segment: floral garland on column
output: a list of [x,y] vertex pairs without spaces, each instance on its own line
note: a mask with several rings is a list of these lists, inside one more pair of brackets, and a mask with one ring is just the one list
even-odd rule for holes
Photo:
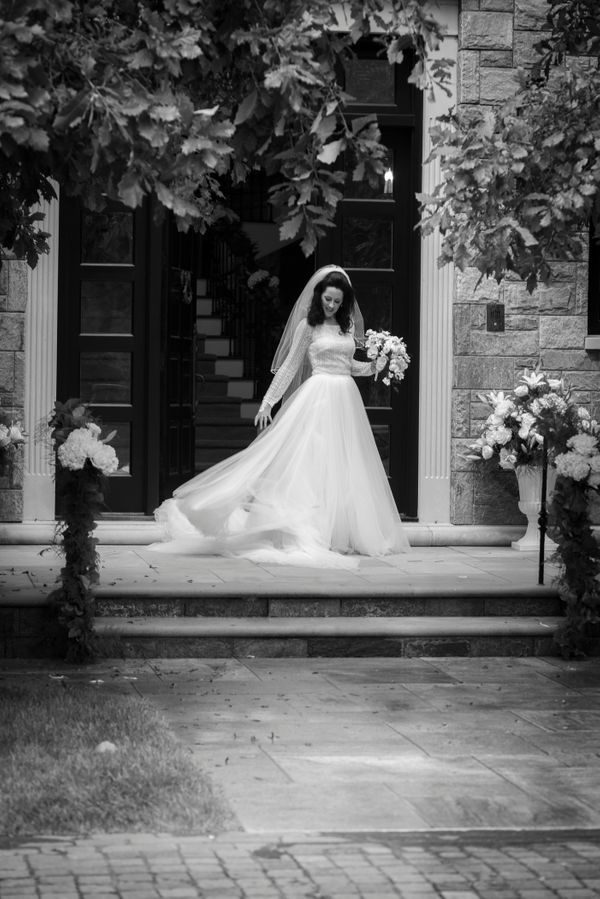
[[78,662],[93,659],[95,650],[93,586],[99,581],[97,540],[93,535],[97,518],[104,507],[104,494],[107,476],[118,469],[118,460],[114,448],[106,444],[114,437],[115,431],[101,440],[101,428],[87,405],[78,399],[70,399],[64,404],[57,402],[49,423],[56,456],[56,476],[58,512],[60,519],[56,533],[62,540],[61,549],[65,562],[60,574],[60,585],[50,596],[51,605],[56,609],[59,629],[68,661]]
[[566,620],[555,637],[565,656],[580,655],[590,648],[590,641],[600,636],[595,628],[600,622],[600,546],[594,536],[590,521],[590,506],[600,486],[600,449],[598,443],[600,427],[585,409],[581,409],[581,431],[566,440],[565,452],[558,455],[555,461],[558,476],[551,504],[551,513],[555,522],[558,551],[561,567],[559,582],[561,597],[566,605]]
[[4,412],[0,410],[0,477],[6,476],[9,470],[12,466],[17,455],[25,441],[25,435],[20,421],[15,421]]
[[524,369],[512,394],[494,390],[478,398],[492,408],[467,458],[473,460],[496,460],[501,468],[513,470],[518,467],[541,464],[543,444],[545,440],[549,462],[556,467],[557,479],[550,503],[550,515],[558,548],[554,558],[559,562],[558,589],[565,606],[565,620],[555,637],[565,657],[584,654],[594,636],[594,627],[600,623],[600,547],[594,536],[590,518],[591,503],[600,486],[600,427],[587,410],[573,402],[570,389],[563,379],[551,379],[538,369],[531,372]]

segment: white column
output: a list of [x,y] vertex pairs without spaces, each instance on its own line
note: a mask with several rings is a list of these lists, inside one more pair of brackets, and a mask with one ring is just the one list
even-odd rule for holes
[[[454,270],[450,264],[439,270],[437,262],[440,253],[441,237],[438,233],[422,239],[421,254],[421,269],[419,440],[418,513],[421,523],[448,523],[450,519],[450,485],[452,361],[452,310],[454,279]],[[424,94],[423,123],[423,162],[429,156],[430,148],[429,130],[435,119],[456,104],[456,87],[453,83],[451,97],[447,97],[438,87],[433,100]],[[449,32],[438,55],[457,59],[457,4],[444,4],[441,11]],[[422,192],[429,195],[441,178],[438,160],[423,166]]]
[[[52,521],[55,516],[54,483],[51,446],[45,426],[56,398],[57,345],[59,200],[48,202],[41,203],[38,210],[46,216],[40,224],[41,229],[50,233],[50,252],[40,257],[35,269],[30,271],[25,334],[25,425],[29,436],[25,447],[23,501],[23,517],[25,521]],[[58,194],[58,185],[54,186]]]

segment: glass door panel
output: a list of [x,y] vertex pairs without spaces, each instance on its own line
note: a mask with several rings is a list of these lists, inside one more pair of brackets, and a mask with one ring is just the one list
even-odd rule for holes
[[118,334],[132,336],[133,326],[133,286],[132,282],[81,280],[81,311],[80,334]]

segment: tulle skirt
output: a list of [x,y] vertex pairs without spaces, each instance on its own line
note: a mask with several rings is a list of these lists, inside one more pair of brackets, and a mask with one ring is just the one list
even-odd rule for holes
[[284,405],[272,424],[245,449],[180,486],[154,513],[164,530],[164,542],[150,547],[157,551],[246,557],[258,562],[340,567],[351,567],[358,562],[351,554],[376,556],[405,551],[409,548],[358,388],[350,375],[313,374]]

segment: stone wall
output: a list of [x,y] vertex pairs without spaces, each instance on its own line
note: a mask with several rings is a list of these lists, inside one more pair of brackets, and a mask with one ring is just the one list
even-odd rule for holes
[[[14,420],[22,420],[24,416],[24,372],[25,368],[24,347],[25,314],[28,291],[27,263],[11,258],[4,258],[0,274],[0,409]],[[0,521],[18,521],[22,520],[23,500],[23,451],[21,447],[13,464],[8,466],[0,478]]]
[[[573,387],[577,401],[587,405],[595,417],[600,417],[600,352],[583,348],[587,330],[587,262],[555,265],[555,281],[529,295],[522,281],[508,279],[499,286],[492,279],[477,285],[479,272],[457,274],[453,315],[454,367],[452,429],[451,521],[456,524],[517,524],[526,522],[517,505],[517,488],[514,473],[501,471],[494,463],[470,462],[463,457],[472,438],[478,436],[480,425],[490,411],[477,395],[492,389],[510,390],[515,386],[519,371],[540,362],[543,370],[553,377],[564,377]],[[538,40],[547,5],[545,0],[462,0],[459,25],[458,106],[464,112],[500,101],[516,89],[516,67],[531,64],[533,44]],[[504,303],[505,332],[488,332],[485,309],[489,302]]]

